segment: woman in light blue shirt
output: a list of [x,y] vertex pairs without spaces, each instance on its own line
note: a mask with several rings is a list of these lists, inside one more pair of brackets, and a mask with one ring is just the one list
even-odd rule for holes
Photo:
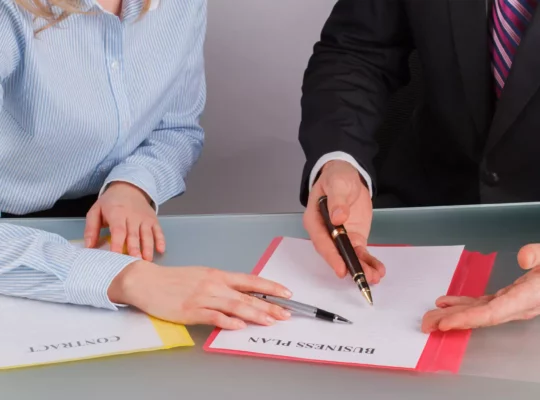
[[[154,248],[161,252],[165,251],[165,241],[156,216],[159,205],[185,190],[185,177],[200,155],[204,135],[198,121],[205,105],[205,88],[203,49],[206,26],[206,0],[81,0],[77,9],[70,0],[49,0],[49,6],[44,6],[41,0],[0,0],[0,211],[3,217],[50,216],[58,211],[64,215],[86,215],[85,249],[76,248],[58,235],[0,222],[0,294],[115,309],[117,304],[132,305],[160,318],[186,324],[198,323],[215,325],[228,329],[242,328],[249,321],[267,325],[289,316],[285,311],[243,294],[250,290],[289,297],[285,288],[273,282],[241,274],[232,274],[202,267],[164,268],[151,263]],[[94,249],[101,226],[110,226],[113,252]],[[120,254],[126,243],[129,255]]]

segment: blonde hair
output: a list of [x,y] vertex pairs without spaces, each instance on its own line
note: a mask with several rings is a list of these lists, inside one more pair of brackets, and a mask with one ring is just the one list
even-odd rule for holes
[[[79,1],[77,0],[46,0],[45,2],[42,0],[14,0],[18,5],[29,12],[34,15],[35,18],[42,18],[48,23],[36,32],[37,33],[60,22],[70,16],[71,14],[82,13]],[[141,16],[145,14],[149,9],[151,4],[151,0],[144,0]],[[55,14],[52,7],[56,7],[60,10],[60,15]]]

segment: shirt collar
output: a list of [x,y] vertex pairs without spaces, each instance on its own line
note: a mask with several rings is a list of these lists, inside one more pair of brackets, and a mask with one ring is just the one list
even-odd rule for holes
[[[126,10],[138,10],[138,11],[142,10],[142,5],[143,7],[144,0],[124,0],[122,3],[122,14],[126,13]],[[83,11],[89,11],[93,8],[96,7],[101,10],[103,10],[101,6],[97,0],[79,0]],[[160,3],[160,0],[151,0],[149,10],[150,11],[157,9]]]

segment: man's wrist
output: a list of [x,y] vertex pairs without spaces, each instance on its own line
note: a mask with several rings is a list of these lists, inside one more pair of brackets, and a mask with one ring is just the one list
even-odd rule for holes
[[341,151],[336,151],[325,154],[318,159],[314,165],[309,176],[308,187],[310,192],[316,180],[320,178],[321,173],[323,169],[327,168],[336,163],[348,163],[348,165],[353,167],[360,175],[362,182],[369,192],[370,197],[373,197],[373,190],[371,177],[365,169],[360,165],[356,159],[349,154]]
[[364,177],[350,162],[336,159],[337,160],[331,160],[324,164],[320,171],[319,176],[328,168],[333,166],[334,165],[341,165],[342,168],[349,168],[355,171],[361,182],[365,187],[365,188],[369,190],[369,186]]

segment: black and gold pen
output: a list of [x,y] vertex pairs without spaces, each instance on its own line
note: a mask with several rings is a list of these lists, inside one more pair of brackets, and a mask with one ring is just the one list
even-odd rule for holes
[[370,288],[366,279],[364,271],[356,253],[350,241],[345,228],[343,225],[335,226],[332,224],[328,208],[327,197],[323,196],[319,200],[320,211],[326,226],[340,254],[344,261],[347,268],[353,279],[370,305],[373,305],[373,301]]

